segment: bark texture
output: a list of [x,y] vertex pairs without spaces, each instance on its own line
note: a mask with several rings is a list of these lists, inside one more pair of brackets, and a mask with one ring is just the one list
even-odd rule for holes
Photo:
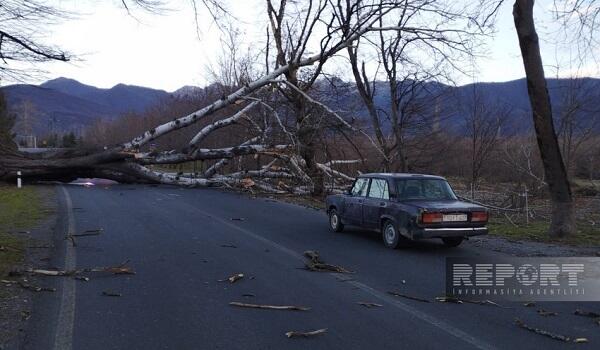
[[563,161],[554,126],[551,104],[546,82],[540,50],[538,37],[535,27],[533,12],[534,0],[516,0],[513,9],[513,15],[526,75],[528,92],[531,105],[537,141],[553,206],[551,224],[549,234],[553,236],[561,237],[572,234],[576,231],[572,194],[566,170]]

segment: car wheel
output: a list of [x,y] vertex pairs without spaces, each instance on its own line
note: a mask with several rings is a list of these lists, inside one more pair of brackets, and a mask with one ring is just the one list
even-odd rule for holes
[[335,209],[331,209],[329,213],[329,221],[331,230],[335,232],[342,232],[344,228],[344,226],[336,210]]
[[442,240],[445,246],[450,247],[455,247],[459,246],[462,242],[463,241],[463,237],[444,237],[446,238],[442,238]]
[[382,230],[382,236],[384,244],[388,247],[394,249],[398,248],[402,239],[394,224],[390,221],[386,221],[383,225]]

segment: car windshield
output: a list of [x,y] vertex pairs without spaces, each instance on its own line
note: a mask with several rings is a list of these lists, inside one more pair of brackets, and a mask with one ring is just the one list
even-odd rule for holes
[[398,200],[456,200],[457,198],[447,181],[442,179],[397,179],[396,182]]

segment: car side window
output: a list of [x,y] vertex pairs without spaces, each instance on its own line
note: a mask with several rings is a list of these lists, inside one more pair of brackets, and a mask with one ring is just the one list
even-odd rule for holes
[[373,198],[385,199],[389,199],[389,190],[387,181],[383,179],[372,179],[368,197]]
[[360,178],[358,179],[357,179],[353,187],[351,192],[353,196],[366,196],[368,185],[369,179],[367,178]]

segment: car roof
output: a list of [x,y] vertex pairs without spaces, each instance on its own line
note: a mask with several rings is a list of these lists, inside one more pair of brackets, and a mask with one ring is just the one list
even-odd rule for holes
[[424,174],[402,173],[369,173],[365,174],[361,174],[358,178],[369,177],[391,178],[400,179],[434,179],[447,180],[443,177],[434,175]]

